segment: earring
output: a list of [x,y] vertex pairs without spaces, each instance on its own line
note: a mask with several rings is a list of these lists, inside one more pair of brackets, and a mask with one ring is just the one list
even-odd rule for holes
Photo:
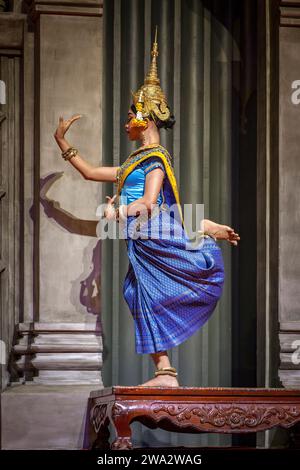
[[139,103],[136,103],[137,114],[135,118],[132,119],[132,127],[136,127],[142,129],[140,130],[144,130],[148,127],[148,123],[146,118],[145,120],[142,113],[143,107],[143,106],[141,102],[137,102]]

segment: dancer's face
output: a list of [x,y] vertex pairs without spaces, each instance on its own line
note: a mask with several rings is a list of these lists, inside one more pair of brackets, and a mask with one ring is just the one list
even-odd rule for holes
[[142,130],[136,127],[131,124],[133,118],[136,117],[135,113],[133,112],[131,108],[129,108],[128,112],[128,116],[127,121],[125,124],[125,130],[127,133],[129,140],[135,141],[138,140],[142,140]]

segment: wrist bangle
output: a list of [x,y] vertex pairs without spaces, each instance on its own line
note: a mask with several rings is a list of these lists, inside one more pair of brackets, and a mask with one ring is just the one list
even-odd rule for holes
[[66,151],[62,152],[62,156],[64,159],[65,160],[69,160],[73,157],[77,155],[78,151],[77,149],[73,147],[69,147]]

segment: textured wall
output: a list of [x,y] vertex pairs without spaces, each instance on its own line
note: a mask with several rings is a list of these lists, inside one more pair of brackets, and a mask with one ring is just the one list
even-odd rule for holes
[[280,20],[279,47],[279,64],[280,68],[279,83],[279,183],[278,193],[279,209],[279,262],[278,317],[280,328],[279,336],[281,349],[279,374],[284,387],[300,388],[300,298],[299,289],[300,267],[299,242],[300,228],[300,198],[298,189],[300,180],[299,137],[300,81],[300,62],[299,57],[300,45],[300,27],[299,14],[300,6],[299,2],[289,2],[283,1]]
[[[60,114],[67,118],[79,112],[84,116],[68,134],[68,140],[92,166],[101,165],[102,156],[101,147],[102,12],[100,2],[94,1],[84,2],[76,0],[67,3],[48,0],[41,6],[33,1],[24,2],[22,12],[29,6],[28,15],[21,12],[21,2],[15,2],[15,13],[0,14],[0,65],[1,79],[7,83],[7,100],[0,110],[1,131],[0,146],[1,179],[0,184],[0,213],[1,337],[6,343],[10,367],[12,386],[2,394],[1,412],[3,441],[10,448],[33,448],[48,447],[81,448],[88,394],[91,389],[101,386],[102,344],[99,320],[100,306],[100,277],[101,245],[96,235],[97,218],[96,211],[102,197],[101,184],[87,181],[67,162],[62,159],[53,135]],[[59,420],[51,410],[52,398],[55,409],[57,400],[53,386],[61,383],[65,386],[62,400],[62,436],[53,431],[59,427]],[[64,399],[68,402],[77,384],[88,385],[75,398],[74,406],[79,410],[73,431],[66,429],[63,423],[74,421],[73,409],[65,406]],[[31,408],[30,415],[21,412],[27,408],[26,397],[33,380],[41,385],[32,388],[36,409]],[[14,418],[21,424],[28,439],[21,444],[12,430],[17,425]],[[2,368],[2,389],[6,386],[9,377],[6,363]],[[35,430],[35,436],[25,432],[29,428]],[[49,410],[44,405],[43,400],[49,401]],[[21,407],[15,413],[15,401]],[[48,429],[44,422],[52,423]]]
[[[78,148],[80,154],[91,164],[97,167],[101,162],[101,23],[98,18],[50,15],[41,15],[39,25],[39,59],[37,71],[40,103],[38,111],[39,115],[36,131],[39,135],[39,148],[36,156],[40,161],[40,178],[44,179],[54,173],[63,171],[63,176],[49,189],[47,196],[60,204],[61,210],[55,212],[50,209],[46,212],[40,205],[40,258],[39,262],[40,278],[39,321],[88,321],[96,312],[89,313],[80,296],[82,292],[81,282],[86,280],[92,270],[95,275],[92,287],[98,290],[100,254],[100,248],[93,254],[97,241],[96,237],[85,236],[85,220],[96,220],[96,210],[101,198],[101,184],[85,180],[70,164],[62,159],[53,136],[60,114],[67,118],[79,113],[84,116],[76,122],[66,136],[70,144]],[[81,224],[74,229],[74,218],[80,219]],[[99,291],[92,294],[101,295]]]

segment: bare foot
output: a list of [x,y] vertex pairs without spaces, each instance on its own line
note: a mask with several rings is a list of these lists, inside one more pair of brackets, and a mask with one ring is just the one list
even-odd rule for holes
[[239,234],[235,232],[233,228],[229,226],[216,223],[208,219],[203,219],[201,226],[201,230],[203,230],[209,232],[218,240],[226,240],[231,244],[235,246],[237,245],[239,240],[240,240]]
[[160,375],[142,384],[137,385],[139,386],[156,387],[179,387],[179,384],[176,377],[171,376],[166,374],[167,375]]

